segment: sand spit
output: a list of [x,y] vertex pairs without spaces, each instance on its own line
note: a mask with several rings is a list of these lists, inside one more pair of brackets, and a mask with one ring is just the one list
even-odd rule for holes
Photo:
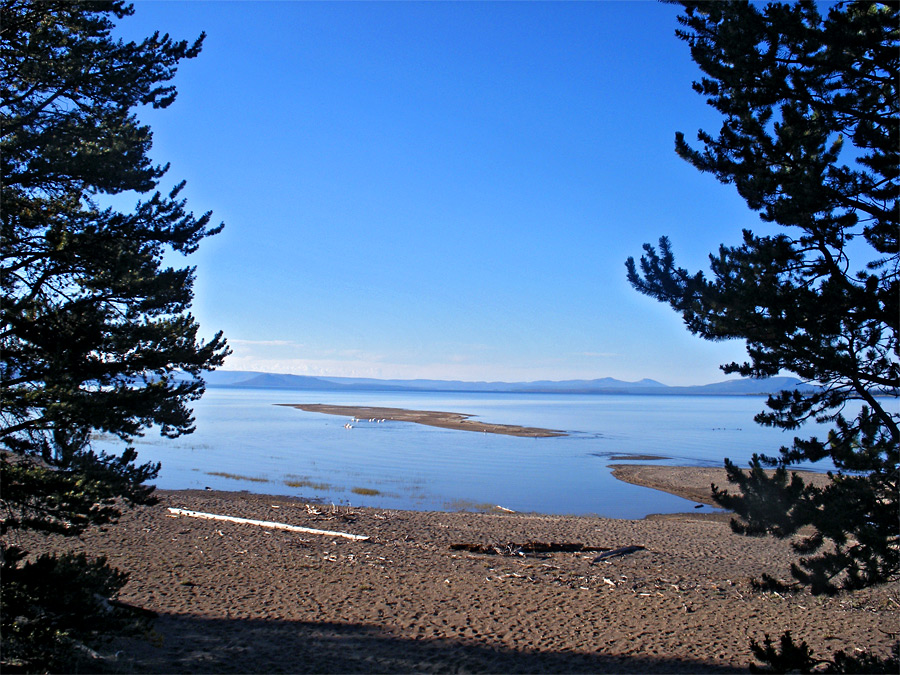
[[328,414],[353,418],[367,422],[375,422],[379,420],[387,420],[409,422],[442,428],[526,437],[552,437],[565,436],[566,432],[514,425],[494,424],[470,419],[472,415],[448,412],[410,410],[397,408],[377,407],[347,406],[324,404],[279,404],[311,412]]
[[[612,464],[613,476],[622,481],[663,491],[710,506],[715,506],[711,493],[711,485],[715,484],[720,489],[729,488],[726,470],[720,467],[676,467],[657,465],[635,464]],[[800,475],[805,481],[814,485],[824,486],[829,480],[826,474],[807,471],[793,471]]]
[[[148,639],[117,639],[108,653],[119,655],[105,665],[118,672],[269,673],[551,672],[628,673],[745,673],[751,660],[747,640],[790,630],[821,655],[865,645],[886,654],[900,627],[900,599],[897,584],[832,598],[755,591],[749,581],[764,572],[786,579],[793,554],[787,541],[736,536],[726,524],[690,512],[678,520],[615,520],[592,517],[394,511],[314,505],[286,497],[207,491],[160,492],[161,504],[128,512],[118,525],[89,532],[81,540],[45,539],[40,548],[81,549],[107,556],[112,564],[132,574],[119,600],[159,613]],[[365,536],[364,540],[273,530],[241,522],[227,522],[179,516],[170,507]],[[564,542],[555,552],[527,553],[509,546],[510,542]],[[656,467],[668,475],[672,492],[694,471]],[[597,548],[632,551],[598,561]],[[509,555],[475,553],[481,547]]]

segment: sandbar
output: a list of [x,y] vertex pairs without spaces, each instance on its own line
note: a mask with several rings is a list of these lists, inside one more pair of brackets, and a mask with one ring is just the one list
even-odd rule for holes
[[470,419],[473,415],[449,412],[412,410],[396,408],[333,405],[327,404],[278,404],[310,412],[350,417],[365,421],[385,420],[409,422],[448,429],[538,438],[566,436],[566,432],[541,428],[491,423]]
[[[719,489],[734,488],[728,483],[726,470],[722,467],[678,467],[659,465],[637,464],[612,464],[613,476],[622,481],[662,491],[709,506],[717,506],[712,498],[711,484],[715,484]],[[829,480],[826,474],[795,470],[806,482],[821,487],[827,484]]]

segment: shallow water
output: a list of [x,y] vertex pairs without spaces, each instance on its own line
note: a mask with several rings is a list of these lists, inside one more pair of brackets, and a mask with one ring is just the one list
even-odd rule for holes
[[[174,441],[149,434],[135,442],[141,461],[161,461],[163,466],[156,483],[162,489],[209,488],[295,496],[327,503],[421,510],[481,510],[499,506],[517,511],[562,514],[593,514],[617,518],[640,518],[649,514],[691,511],[696,503],[660,492],[627,484],[612,478],[609,465],[624,455],[664,455],[653,463],[721,467],[724,456],[745,465],[755,451],[776,455],[779,446],[789,444],[794,434],[757,426],[752,417],[765,407],[763,397],[643,396],[359,392],[351,394],[331,392],[210,388],[195,408],[197,432]],[[525,438],[442,429],[404,422],[356,423],[352,429],[343,428],[350,418],[301,411],[275,404],[322,403],[448,411],[475,415],[487,422],[567,430],[569,437]],[[97,448],[111,448],[109,439],[98,439]],[[801,435],[813,435],[817,430],[807,427]],[[808,468],[827,469],[826,465],[804,465]]]

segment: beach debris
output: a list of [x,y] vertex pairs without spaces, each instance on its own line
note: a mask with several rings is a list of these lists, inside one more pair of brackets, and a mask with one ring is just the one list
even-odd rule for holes
[[513,510],[496,504],[495,508],[503,512],[511,513],[515,513],[517,512]]
[[501,581],[506,579],[515,578],[517,579],[524,578],[531,580],[531,578],[525,575],[517,573],[505,573],[492,577],[487,577],[487,580],[494,580]]
[[469,552],[490,555],[505,555],[510,556],[543,553],[570,552],[584,552],[609,551],[609,548],[589,546],[580,543],[532,542],[522,544],[510,543],[503,545],[490,545],[463,543],[450,544],[450,550],[461,550]]
[[249,524],[266,528],[343,538],[360,541],[369,540],[368,536],[325,530],[321,530],[271,521],[263,521],[194,511],[171,507],[167,510],[176,515],[205,519],[209,519],[242,524]]
[[645,550],[645,546],[636,545],[632,545],[611,550],[607,550],[593,559],[592,564],[614,557],[625,555],[638,551]]

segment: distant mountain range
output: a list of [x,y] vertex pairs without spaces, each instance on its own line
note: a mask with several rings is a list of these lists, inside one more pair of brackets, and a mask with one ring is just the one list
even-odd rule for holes
[[776,377],[760,380],[744,378],[697,386],[668,386],[651,379],[629,382],[608,378],[588,380],[540,381],[514,383],[502,382],[477,382],[430,380],[386,380],[366,378],[318,377],[248,371],[215,371],[203,375],[209,387],[217,387],[302,390],[353,391],[408,391],[492,393],[624,394],[661,395],[757,395],[770,394],[786,389],[812,390],[816,388],[792,377]]

